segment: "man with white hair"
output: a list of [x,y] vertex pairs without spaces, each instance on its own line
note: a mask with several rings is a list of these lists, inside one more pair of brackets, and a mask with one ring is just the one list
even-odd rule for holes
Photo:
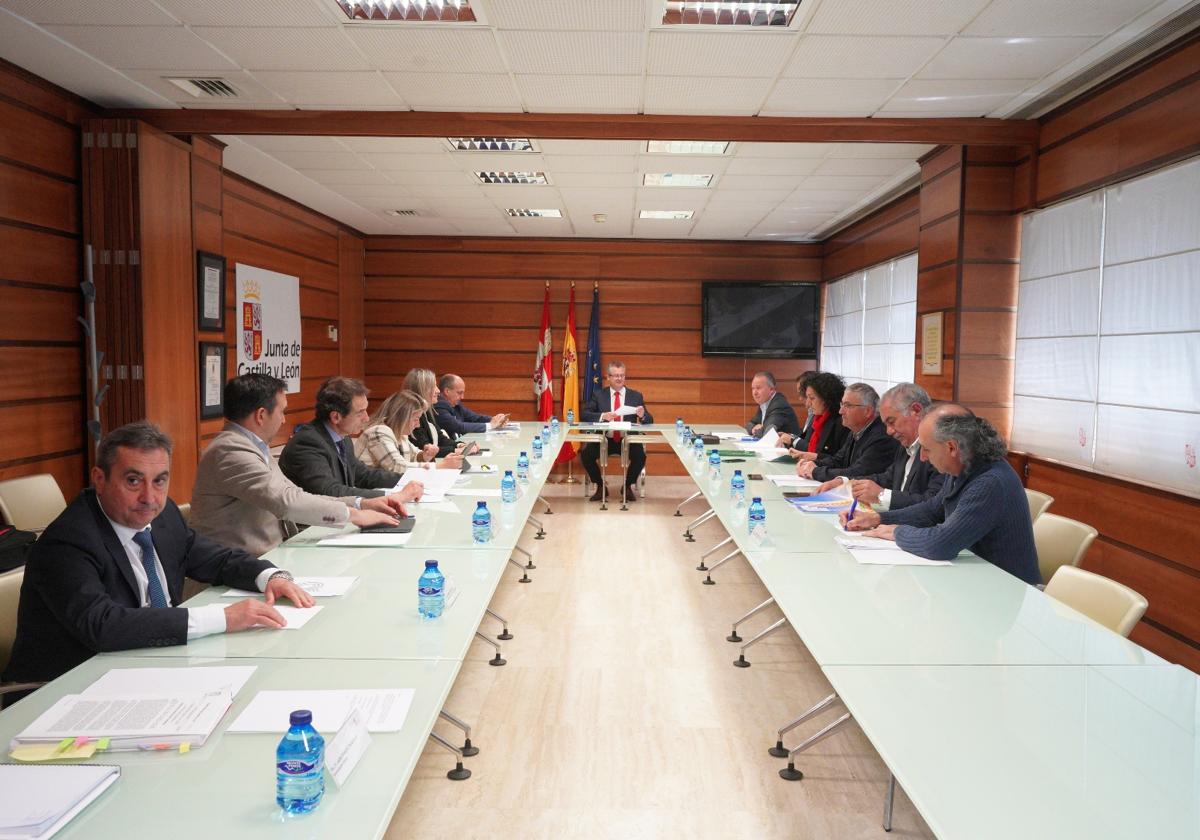
[[879,396],[870,384],[860,382],[849,385],[844,393],[839,412],[843,424],[851,433],[837,453],[819,456],[811,452],[802,452],[796,472],[802,477],[825,481],[844,476],[851,477],[874,474],[885,470],[892,462],[899,447],[896,441],[888,435],[878,415]]

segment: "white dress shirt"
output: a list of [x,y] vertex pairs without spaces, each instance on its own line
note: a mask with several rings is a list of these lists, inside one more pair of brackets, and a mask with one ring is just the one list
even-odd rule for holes
[[620,399],[620,406],[622,407],[626,405],[626,388],[622,387],[619,391],[615,390],[611,390],[610,403],[610,411],[615,411],[618,406],[616,398],[619,393]]
[[[104,513],[125,552],[138,587],[140,607],[149,607],[148,585],[149,581],[142,563],[142,550],[134,541],[134,536],[138,531],[114,521]],[[225,607],[219,604],[188,608],[187,640],[189,640],[226,631]],[[155,569],[169,607],[173,606],[164,571],[156,549],[154,559]],[[279,570],[273,567],[265,570],[256,577],[255,584],[259,591],[264,591],[270,576]],[[149,532],[152,528],[148,525],[143,530]]]
[[[915,442],[905,449],[908,456],[905,467],[900,488],[895,488],[902,490],[907,481],[916,462],[919,458],[920,446],[919,442]],[[892,489],[883,489],[880,494],[880,499],[882,504],[889,509],[892,495]]]

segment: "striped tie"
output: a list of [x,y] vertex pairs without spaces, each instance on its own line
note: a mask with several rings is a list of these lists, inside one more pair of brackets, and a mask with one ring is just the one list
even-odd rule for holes
[[156,608],[164,608],[169,606],[155,564],[155,551],[150,531],[143,530],[136,533],[133,538],[141,549],[141,562],[147,577],[147,593],[150,606]]

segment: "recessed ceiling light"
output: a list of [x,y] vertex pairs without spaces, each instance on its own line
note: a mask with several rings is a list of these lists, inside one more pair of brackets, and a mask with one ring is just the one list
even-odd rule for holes
[[690,210],[641,210],[639,216],[641,219],[662,220],[689,220],[693,218],[694,211]]
[[717,25],[740,26],[789,26],[801,0],[775,0],[771,2],[760,2],[756,0],[667,0],[662,21],[663,25]]
[[505,212],[511,217],[524,218],[562,218],[561,210],[557,209],[539,209],[517,208],[506,208]]
[[684,187],[709,187],[713,174],[651,173],[646,173],[643,179],[643,186]]
[[474,22],[476,18],[471,8],[470,0],[335,0],[336,4],[351,20],[377,22]]
[[531,140],[523,138],[465,137],[451,137],[446,139],[453,150],[458,151],[503,152],[518,152],[523,153],[536,151]]
[[648,140],[646,149],[647,153],[657,154],[725,155],[731,143],[729,141],[657,140]]
[[523,185],[545,185],[549,183],[545,173],[529,171],[514,172],[502,171],[475,171],[475,175],[479,181],[486,184]]

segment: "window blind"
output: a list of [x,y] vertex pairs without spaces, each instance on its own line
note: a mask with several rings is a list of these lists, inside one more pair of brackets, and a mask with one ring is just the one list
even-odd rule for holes
[[917,256],[913,254],[847,276],[829,284],[825,305],[825,331],[822,344],[821,369],[841,375],[848,383],[858,381],[870,383],[880,393],[897,383],[912,380],[915,361]]

